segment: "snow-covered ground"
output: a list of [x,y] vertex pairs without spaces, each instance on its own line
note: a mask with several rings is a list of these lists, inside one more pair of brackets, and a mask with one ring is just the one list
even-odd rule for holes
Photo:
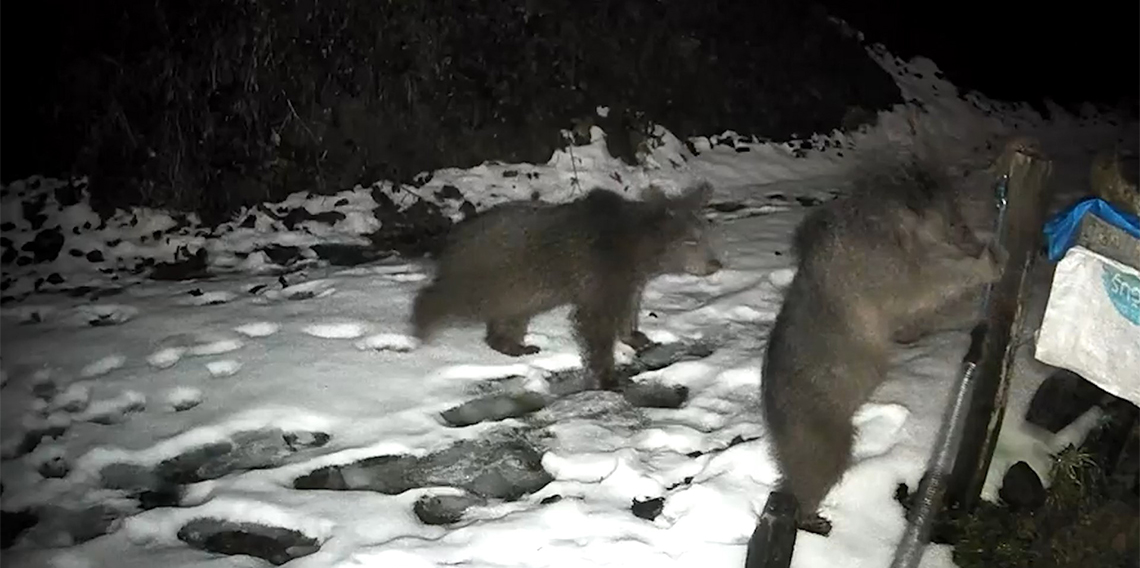
[[[263,560],[204,552],[185,543],[221,525],[187,525],[198,518],[291,529],[313,540],[284,553],[294,567],[742,566],[748,538],[776,477],[759,408],[760,356],[794,266],[788,251],[790,231],[811,207],[845,191],[844,174],[857,161],[912,145],[909,117],[917,117],[918,134],[947,160],[972,171],[988,164],[1010,135],[1033,135],[1054,161],[1057,190],[1083,191],[1092,153],[1136,134],[1110,117],[1069,115],[1057,109],[1047,121],[1028,109],[959,96],[926,59],[903,63],[879,53],[912,103],[880,115],[878,124],[851,135],[817,136],[828,148],[801,152],[791,146],[748,142],[731,134],[692,141],[696,154],[666,132],[639,168],[609,157],[599,129],[592,144],[556,153],[546,165],[493,164],[434,172],[422,187],[395,189],[384,183],[324,197],[301,194],[244,212],[218,230],[203,230],[194,218],[138,209],[103,220],[81,199],[57,199],[73,187],[53,180],[30,180],[5,187],[3,205],[5,249],[65,241],[56,260],[5,267],[3,295],[17,297],[2,309],[2,509],[48,511],[3,557],[8,566],[258,566]],[[405,335],[411,298],[432,274],[429,261],[388,258],[347,267],[320,262],[311,245],[323,243],[367,244],[364,235],[378,229],[375,198],[446,195],[452,185],[479,208],[508,199],[566,200],[596,185],[635,193],[653,181],[672,191],[703,177],[717,188],[709,216],[716,219],[727,268],[711,277],[661,277],[647,289],[641,320],[649,337],[668,346],[698,343],[714,347],[634,377],[640,383],[688,387],[688,398],[680,408],[633,408],[615,393],[581,393],[559,398],[556,379],[580,364],[563,308],[536,318],[527,339],[543,351],[515,360],[483,345],[481,327],[455,328],[422,347]],[[891,379],[860,412],[856,462],[824,505],[836,528],[829,538],[800,533],[793,567],[886,566],[906,522],[893,496],[898,482],[915,486],[922,472],[968,336],[949,331],[900,349]],[[456,523],[427,525],[415,511],[421,497],[462,494],[414,472],[487,441],[520,440],[534,450],[540,488],[515,499],[477,498]],[[1018,419],[1047,368],[1032,361],[1032,329],[1026,331],[995,470],[1027,456],[1041,469],[1050,447]],[[540,401],[536,412],[459,427],[442,418],[460,404],[504,394]],[[145,259],[168,263],[205,247],[213,279],[156,282],[130,270]],[[140,489],[157,489],[156,476],[189,481],[178,505],[139,509]],[[371,490],[387,483],[375,456],[422,457],[390,491]],[[988,187],[973,183],[971,216],[983,233],[989,223]],[[69,518],[102,526],[110,533],[72,546]],[[297,246],[300,259],[284,271],[262,248]],[[952,566],[949,548],[931,545],[923,566]],[[1050,266],[1039,266],[1036,314],[1043,303]],[[458,218],[459,200],[441,199],[446,211]],[[501,458],[518,466],[527,452]],[[304,207],[308,212],[283,222],[289,211]]]

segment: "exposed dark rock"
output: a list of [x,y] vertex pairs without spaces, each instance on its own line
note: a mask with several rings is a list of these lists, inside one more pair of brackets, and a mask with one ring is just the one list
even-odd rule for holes
[[310,247],[317,256],[333,265],[340,266],[354,266],[375,260],[382,256],[374,248],[367,246],[333,243],[315,244]]
[[0,511],[0,549],[6,549],[15,544],[19,537],[29,529],[37,524],[39,520],[38,516],[29,510],[22,510],[20,511]]
[[178,531],[177,538],[189,545],[209,552],[230,555],[248,555],[263,559],[274,565],[280,565],[315,552],[321,548],[317,540],[295,530],[252,523],[230,521],[211,518],[198,518],[190,521]]
[[999,496],[1006,505],[1013,511],[1027,510],[1031,511],[1035,510],[1045,503],[1046,492],[1036,472],[1025,461],[1019,461],[1009,469],[1003,479],[1002,485],[999,491]]
[[65,238],[57,226],[56,228],[43,229],[38,232],[33,240],[25,244],[22,248],[25,252],[32,252],[34,263],[50,262],[55,260],[59,255],[65,243]]
[[265,246],[261,249],[269,258],[273,263],[282,266],[287,266],[302,258],[300,247],[272,244]]
[[191,255],[185,248],[180,249],[180,254],[175,256],[184,256],[188,258],[171,262],[161,262],[156,264],[150,274],[150,279],[166,281],[179,281],[210,277],[208,269],[208,252],[204,246]]
[[663,497],[651,498],[653,499],[643,500],[634,499],[631,508],[631,512],[636,516],[643,519],[651,521],[661,514],[663,510],[665,500]]
[[463,513],[470,507],[483,504],[486,500],[470,494],[455,495],[447,494],[425,495],[416,500],[413,506],[413,513],[424,523],[430,525],[443,525],[455,523],[461,520]]
[[402,455],[378,456],[347,465],[321,468],[295,480],[294,487],[298,489],[367,490],[388,494],[398,494],[418,487],[445,486],[461,488],[480,498],[496,498],[511,501],[542,488],[554,479],[541,467],[541,452],[522,438],[508,434],[480,440],[462,441],[422,458]]
[[1030,402],[1025,415],[1026,421],[1046,429],[1053,434],[1058,432],[1101,401],[1105,394],[1103,390],[1079,375],[1068,370],[1060,369],[1045,379],[1038,388]]

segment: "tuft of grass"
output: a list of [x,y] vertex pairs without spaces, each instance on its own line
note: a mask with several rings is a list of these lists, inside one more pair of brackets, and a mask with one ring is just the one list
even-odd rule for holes
[[1075,568],[1087,566],[1120,567],[1135,566],[1140,548],[1138,513],[1135,504],[1114,499],[1110,494],[1103,471],[1094,456],[1085,449],[1069,446],[1056,455],[1052,467],[1052,484],[1047,492],[1045,504],[1039,510],[1013,512],[1003,504],[982,502],[973,514],[953,521],[960,534],[953,553],[954,562],[963,568]]

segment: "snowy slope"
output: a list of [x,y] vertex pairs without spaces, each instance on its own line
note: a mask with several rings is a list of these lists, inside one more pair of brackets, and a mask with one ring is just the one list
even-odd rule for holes
[[[758,406],[759,358],[793,268],[787,242],[794,226],[812,206],[844,192],[843,173],[859,160],[913,144],[908,116],[944,158],[970,170],[986,164],[1010,134],[1035,135],[1053,160],[1058,188],[1083,188],[1091,152],[1135,135],[1106,116],[1071,117],[1058,110],[1048,122],[1028,109],[959,98],[928,61],[903,62],[878,54],[913,104],[880,115],[878,126],[850,135],[817,136],[817,150],[745,141],[734,135],[692,140],[695,154],[666,132],[640,168],[607,156],[600,129],[591,144],[557,152],[546,165],[487,164],[474,169],[434,171],[420,187],[398,188],[382,183],[329,196],[297,195],[241,213],[221,228],[203,228],[194,217],[137,209],[102,218],[88,207],[81,185],[35,178],[3,188],[4,249],[31,260],[5,269],[2,316],[2,510],[38,510],[43,519],[3,556],[10,566],[256,566],[262,560],[208,553],[192,547],[231,523],[268,535],[292,534],[292,546],[267,555],[296,567],[403,566],[741,566],[748,537],[776,476]],[[717,220],[728,267],[712,277],[661,277],[648,287],[641,321],[650,338],[689,354],[651,367],[634,379],[646,385],[688,388],[681,408],[634,407],[614,393],[568,393],[561,381],[580,364],[563,309],[536,318],[528,340],[543,351],[515,360],[484,346],[481,328],[458,328],[421,347],[404,334],[411,297],[431,274],[430,262],[383,258],[340,266],[323,261],[313,245],[332,242],[363,248],[379,225],[376,200],[408,201],[405,191],[432,198],[454,219],[468,200],[478,209],[509,199],[566,200],[596,185],[635,193],[652,181],[673,191],[701,177],[718,188],[708,215]],[[890,380],[858,416],[857,462],[824,505],[836,528],[829,538],[800,533],[793,567],[885,566],[905,525],[894,487],[919,480],[967,336],[945,332],[900,351]],[[1015,419],[1046,369],[1025,358],[1011,398],[1011,416],[996,465],[1045,446]],[[203,248],[210,278],[191,281],[147,280],[147,267],[192,257]],[[492,414],[503,399],[536,401],[534,413],[455,426],[456,407],[476,400],[475,417]],[[422,507],[452,498],[468,505],[456,523],[427,525]],[[464,490],[444,486],[455,468],[475,473],[511,469],[511,483],[494,476]],[[991,204],[973,176],[971,216],[985,233]],[[930,547],[925,566],[951,566],[948,549]],[[179,499],[164,494],[160,478],[186,483]],[[297,248],[275,262],[272,246]],[[108,534],[75,544],[82,531]]]

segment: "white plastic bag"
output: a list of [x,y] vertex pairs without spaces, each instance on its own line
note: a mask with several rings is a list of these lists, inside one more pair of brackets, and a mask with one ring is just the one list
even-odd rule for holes
[[1140,405],[1140,271],[1076,245],[1068,251],[1057,265],[1048,302],[1037,341],[1035,357],[1042,362],[1077,373],[1110,393]]

